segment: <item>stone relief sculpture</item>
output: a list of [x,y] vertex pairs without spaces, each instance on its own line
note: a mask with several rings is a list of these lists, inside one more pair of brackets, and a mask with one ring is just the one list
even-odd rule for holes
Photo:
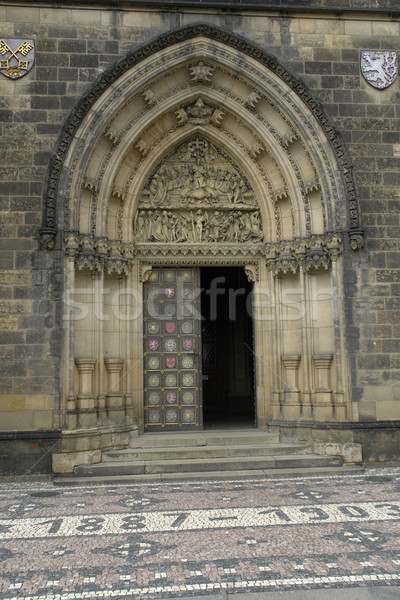
[[133,223],[136,243],[147,242],[163,243],[246,242],[263,242],[263,233],[260,213],[251,188],[247,180],[218,148],[203,138],[197,137],[184,143],[165,160],[150,177],[143,191]]

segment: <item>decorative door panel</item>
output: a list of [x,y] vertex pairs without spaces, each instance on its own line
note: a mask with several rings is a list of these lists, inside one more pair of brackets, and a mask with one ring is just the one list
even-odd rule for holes
[[144,285],[144,397],[145,431],[172,431],[197,430],[202,428],[201,386],[201,341],[200,318],[200,268],[158,268],[151,271],[149,279]]

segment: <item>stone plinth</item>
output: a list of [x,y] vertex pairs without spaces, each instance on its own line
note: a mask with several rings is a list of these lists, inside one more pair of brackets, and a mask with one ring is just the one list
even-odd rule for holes
[[283,418],[289,420],[296,420],[300,418],[301,405],[300,398],[300,390],[298,384],[298,369],[301,358],[299,355],[287,355],[281,357],[282,362],[285,370],[285,376],[284,401],[282,409]]
[[79,374],[79,392],[76,398],[77,425],[81,427],[94,427],[97,423],[97,415],[96,398],[94,394],[93,376],[96,362],[96,359],[88,359],[82,358],[74,360]]
[[313,356],[313,360],[316,372],[316,377],[317,381],[316,390],[314,396],[314,418],[317,420],[330,420],[333,416],[332,391],[330,383],[330,369],[333,357],[332,353],[325,355],[317,355]]
[[108,375],[108,391],[106,394],[106,410],[108,419],[116,423],[123,423],[125,418],[123,394],[121,390],[121,372],[124,361],[117,358],[110,358],[104,360]]

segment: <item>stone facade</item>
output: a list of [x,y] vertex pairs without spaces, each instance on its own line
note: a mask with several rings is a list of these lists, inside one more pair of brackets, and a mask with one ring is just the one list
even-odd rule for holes
[[[290,309],[280,300],[272,307],[261,300],[259,311],[269,315],[256,330],[256,356],[267,357],[275,382],[258,358],[256,393],[258,427],[275,426],[289,439],[312,439],[318,447],[361,443],[366,461],[397,460],[400,417],[400,267],[399,236],[400,78],[383,90],[372,87],[360,72],[361,51],[399,51],[400,15],[397,0],[317,2],[311,0],[296,8],[288,1],[225,7],[223,1],[208,6],[189,2],[170,9],[168,3],[120,2],[117,10],[112,3],[64,2],[62,9],[51,2],[0,2],[1,39],[34,40],[36,57],[28,74],[14,79],[1,76],[1,121],[0,202],[2,229],[1,252],[1,327],[0,473],[49,472],[51,454],[55,470],[67,472],[74,463],[98,461],[101,449],[128,445],[131,436],[143,432],[143,365],[141,317],[123,326],[115,321],[107,299],[101,307],[111,319],[100,327],[93,324],[96,304],[104,289],[138,292],[135,301],[141,306],[141,290],[153,267],[234,265],[243,266],[256,291],[273,290],[275,299],[295,289],[306,309],[300,323],[290,319]],[[205,167],[188,144],[206,145],[219,168]],[[88,315],[78,321],[69,291],[84,290],[72,300],[88,306]],[[309,311],[314,291],[318,300],[318,322]],[[174,178],[175,189],[164,188]]]

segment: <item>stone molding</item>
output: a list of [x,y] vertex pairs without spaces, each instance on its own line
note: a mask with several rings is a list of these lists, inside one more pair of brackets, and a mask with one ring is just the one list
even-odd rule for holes
[[80,271],[99,272],[103,271],[109,275],[127,276],[135,260],[146,257],[147,261],[154,256],[155,263],[174,257],[186,257],[190,261],[196,258],[207,257],[208,262],[213,263],[217,260],[226,265],[226,257],[236,257],[242,261],[247,258],[257,258],[266,260],[267,267],[276,275],[296,274],[301,267],[307,272],[329,269],[331,264],[343,251],[342,234],[337,232],[271,243],[262,243],[246,244],[242,243],[214,244],[172,243],[168,244],[152,243],[143,244],[123,243],[118,240],[109,240],[105,238],[97,238],[88,234],[81,234],[69,231],[64,238],[64,247],[66,256],[75,263],[76,269]]
[[[197,24],[163,35],[138,50],[131,52],[106,71],[81,99],[63,128],[57,148],[50,162],[45,189],[43,226],[39,232],[41,249],[50,250],[54,247],[57,230],[57,201],[62,168],[66,155],[79,127],[95,102],[118,78],[141,61],[173,44],[186,41],[194,37],[203,36],[224,44],[251,57],[270,70],[291,88],[312,113],[323,130],[335,154],[347,192],[347,197],[350,222],[350,234],[357,234],[351,238],[350,247],[354,250],[361,249],[363,233],[360,227],[360,212],[357,191],[352,164],[345,146],[339,134],[319,103],[313,97],[306,85],[278,62],[276,58],[252,43],[242,38],[215,27],[203,24]],[[207,79],[210,75],[209,71],[205,72],[203,66],[199,63],[197,70],[193,71],[193,76]],[[252,98],[249,107],[257,100]]]
[[129,244],[124,244],[117,240],[107,240],[103,238],[96,238],[88,234],[80,234],[73,232],[69,232],[65,237],[64,241],[66,254],[70,259],[74,261],[77,270],[82,271],[100,272],[104,270],[108,275],[115,274],[119,276],[127,276],[131,268],[133,253],[133,247]]

